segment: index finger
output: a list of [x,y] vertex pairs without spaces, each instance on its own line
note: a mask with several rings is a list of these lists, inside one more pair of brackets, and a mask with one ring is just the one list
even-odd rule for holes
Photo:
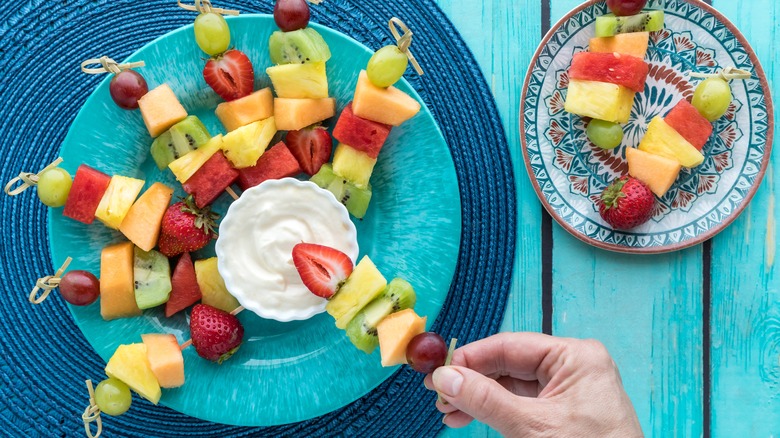
[[519,379],[532,381],[538,380],[542,385],[546,385],[551,377],[551,367],[560,355],[566,340],[539,333],[526,332],[520,333],[511,333],[507,332],[495,335],[464,345],[456,350],[453,356],[452,364],[466,367],[487,376],[494,378],[507,375]]

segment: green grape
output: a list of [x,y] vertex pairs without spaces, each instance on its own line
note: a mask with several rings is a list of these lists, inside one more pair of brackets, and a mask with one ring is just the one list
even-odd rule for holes
[[699,113],[711,122],[713,122],[723,116],[727,111],[732,99],[731,89],[728,82],[720,78],[708,78],[701,82],[696,88],[693,96],[692,103]]
[[369,61],[367,68],[367,74],[370,81],[378,87],[386,88],[394,84],[403,76],[408,64],[408,58],[396,45],[388,45],[376,51]]
[[605,149],[613,149],[621,144],[623,137],[622,125],[615,123],[596,119],[592,119],[588,124],[586,129],[586,133],[591,142],[600,148]]
[[221,54],[229,48],[231,36],[227,22],[222,16],[216,13],[211,12],[200,14],[196,19],[194,25],[194,31],[197,44],[203,51],[209,55],[214,56]]
[[40,176],[37,186],[37,194],[42,203],[50,207],[60,207],[64,205],[68,196],[73,182],[70,174],[62,168],[56,167],[43,172]]
[[95,400],[102,413],[113,416],[123,415],[130,407],[132,399],[130,391],[127,385],[123,382],[114,378],[109,378],[99,383],[95,389]]

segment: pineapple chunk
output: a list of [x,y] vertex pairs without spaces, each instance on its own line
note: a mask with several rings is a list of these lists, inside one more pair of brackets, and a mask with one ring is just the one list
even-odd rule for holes
[[570,79],[564,109],[568,112],[582,116],[618,123],[627,123],[634,100],[635,92],[625,87],[610,83]]
[[626,148],[626,157],[629,168],[629,174],[633,177],[647,184],[651,191],[659,197],[663,197],[675,181],[681,169],[681,165],[675,160],[648,153],[635,148]]
[[272,81],[274,90],[279,98],[309,98],[316,99],[328,97],[328,83],[326,73],[325,62],[314,62],[312,63],[279,65],[267,68],[266,72]]
[[147,355],[147,346],[141,342],[136,344],[120,345],[108,362],[105,368],[107,376],[119,379],[141,396],[156,405],[161,397],[161,391],[160,386],[151,368]]
[[169,167],[176,177],[179,182],[184,183],[207,161],[222,147],[223,137],[221,134],[214,137],[205,144],[170,163]]
[[218,270],[216,257],[211,258],[195,261],[194,265],[197,282],[202,294],[201,302],[227,312],[231,312],[241,305],[228,291]]
[[112,177],[109,185],[101,200],[95,213],[95,217],[108,227],[114,229],[118,229],[146,182],[142,180],[117,175]]
[[386,316],[377,326],[377,335],[380,347],[381,363],[383,367],[385,367],[407,363],[406,356],[406,350],[407,346],[413,337],[425,331],[426,322],[427,318],[418,316],[413,309],[406,309]]
[[215,113],[227,131],[232,131],[241,127],[257,121],[263,120],[273,116],[273,94],[269,86],[242,98],[227,102],[220,103],[216,108]]
[[222,150],[235,169],[239,169],[254,166],[262,155],[272,140],[277,131],[274,116],[264,120],[255,122],[235,130],[225,135]]
[[383,292],[388,283],[368,256],[364,256],[344,283],[326,305],[326,311],[336,319],[336,327],[345,329],[354,316],[367,304]]
[[673,128],[668,125],[660,116],[656,116],[649,124],[646,134],[638,146],[639,150],[671,159],[675,160],[684,167],[692,168],[697,166],[704,162],[704,156],[692,145]]
[[364,189],[368,187],[370,178],[377,160],[369,156],[364,152],[357,150],[346,144],[340,143],[335,150],[333,161],[333,172],[355,184],[359,188]]

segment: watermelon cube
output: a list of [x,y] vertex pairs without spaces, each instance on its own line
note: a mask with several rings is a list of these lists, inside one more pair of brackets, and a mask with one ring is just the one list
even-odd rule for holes
[[192,195],[198,208],[202,208],[210,204],[231,184],[235,181],[238,176],[238,171],[232,168],[228,160],[222,152],[219,151],[213,155],[183,184],[184,191]]
[[376,159],[393,126],[372,121],[355,116],[352,110],[352,105],[351,101],[342,112],[337,122],[333,132],[333,137],[342,143],[348,144],[354,148],[364,152],[372,158]]
[[696,110],[694,106],[686,100],[682,100],[665,116],[664,121],[673,128],[684,138],[700,152],[707,142],[713,130],[712,124]]
[[180,258],[176,265],[171,278],[171,282],[172,288],[169,299],[166,303],[165,308],[165,313],[166,317],[170,317],[202,299],[202,295],[197,280],[193,262],[189,253],[184,253]]
[[649,66],[641,59],[633,56],[614,53],[603,53],[581,52],[574,55],[569,71],[570,79],[605,82],[623,86],[637,92],[642,92],[649,72]]
[[289,150],[285,143],[280,142],[267,150],[258,160],[255,166],[239,170],[238,184],[244,190],[256,186],[269,179],[279,179],[294,176],[302,172],[298,162]]
[[82,164],[78,168],[74,178],[73,183],[63,210],[63,215],[86,224],[91,224],[95,217],[95,213],[111,181],[111,177],[86,165]]

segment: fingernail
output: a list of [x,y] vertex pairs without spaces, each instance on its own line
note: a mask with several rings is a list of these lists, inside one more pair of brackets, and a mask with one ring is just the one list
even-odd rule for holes
[[439,391],[450,397],[456,397],[460,392],[463,381],[463,376],[459,372],[452,368],[447,366],[442,366],[435,370],[432,377],[434,385],[438,391]]
[[428,380],[424,380],[424,385],[426,389],[430,390],[434,390],[434,388],[429,384]]

